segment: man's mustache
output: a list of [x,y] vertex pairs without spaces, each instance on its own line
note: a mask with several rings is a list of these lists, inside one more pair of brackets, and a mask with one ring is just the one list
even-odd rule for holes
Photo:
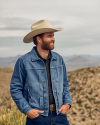
[[49,43],[54,43],[56,41],[53,41]]

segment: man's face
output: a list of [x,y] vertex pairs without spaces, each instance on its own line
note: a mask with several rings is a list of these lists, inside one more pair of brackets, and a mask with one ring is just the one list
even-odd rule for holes
[[55,41],[54,36],[54,32],[50,32],[48,33],[44,33],[44,35],[42,39],[41,49],[42,48],[44,50],[53,50],[54,48],[54,43]]

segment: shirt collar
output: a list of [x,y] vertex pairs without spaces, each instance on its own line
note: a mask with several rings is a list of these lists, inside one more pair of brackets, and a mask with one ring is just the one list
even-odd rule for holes
[[[41,60],[47,60],[43,58],[42,58],[40,54],[38,53],[37,48],[36,46],[35,49],[35,50],[39,58],[43,59]],[[51,54],[49,50],[48,58],[46,59],[50,59],[51,58]]]
[[[40,60],[39,56],[38,56],[36,51],[35,50],[36,46],[34,46],[30,52],[31,60],[32,62],[38,60]],[[57,54],[54,52],[50,50],[49,53],[50,51],[50,56],[51,60],[57,60]]]

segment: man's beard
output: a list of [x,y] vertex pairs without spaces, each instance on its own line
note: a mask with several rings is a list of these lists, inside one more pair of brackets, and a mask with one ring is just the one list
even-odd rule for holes
[[44,50],[53,50],[54,48],[54,41],[47,42],[42,39],[42,43],[41,48]]

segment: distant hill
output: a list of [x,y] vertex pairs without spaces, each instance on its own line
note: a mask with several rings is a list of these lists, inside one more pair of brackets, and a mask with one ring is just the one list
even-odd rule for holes
[[91,62],[89,60],[84,57],[80,56],[76,56],[72,58],[67,61],[67,62],[76,63],[80,63],[87,62],[85,63]]
[[91,67],[100,66],[99,60],[98,62],[96,59],[96,61],[93,59],[88,59],[84,56],[73,56],[75,57],[68,59],[70,60],[65,61],[66,67],[67,67],[67,71],[70,71],[82,68]]
[[[67,71],[71,71],[76,69],[88,67],[92,67],[99,66],[100,64],[100,56],[96,56],[86,55],[72,55],[74,56],[69,56],[63,57],[67,68]],[[0,67],[12,67],[13,68],[18,58],[22,56],[20,55],[18,55],[14,57],[0,58]]]
[[94,55],[96,56],[92,55],[73,55],[71,56],[65,56],[63,57],[65,61],[67,61],[72,58],[79,56],[84,57],[89,60],[94,61],[100,61],[100,55]]
[[0,67],[14,67],[15,64],[18,58],[22,56],[20,55],[18,55],[14,57],[6,57],[2,58],[4,57],[0,58]]

